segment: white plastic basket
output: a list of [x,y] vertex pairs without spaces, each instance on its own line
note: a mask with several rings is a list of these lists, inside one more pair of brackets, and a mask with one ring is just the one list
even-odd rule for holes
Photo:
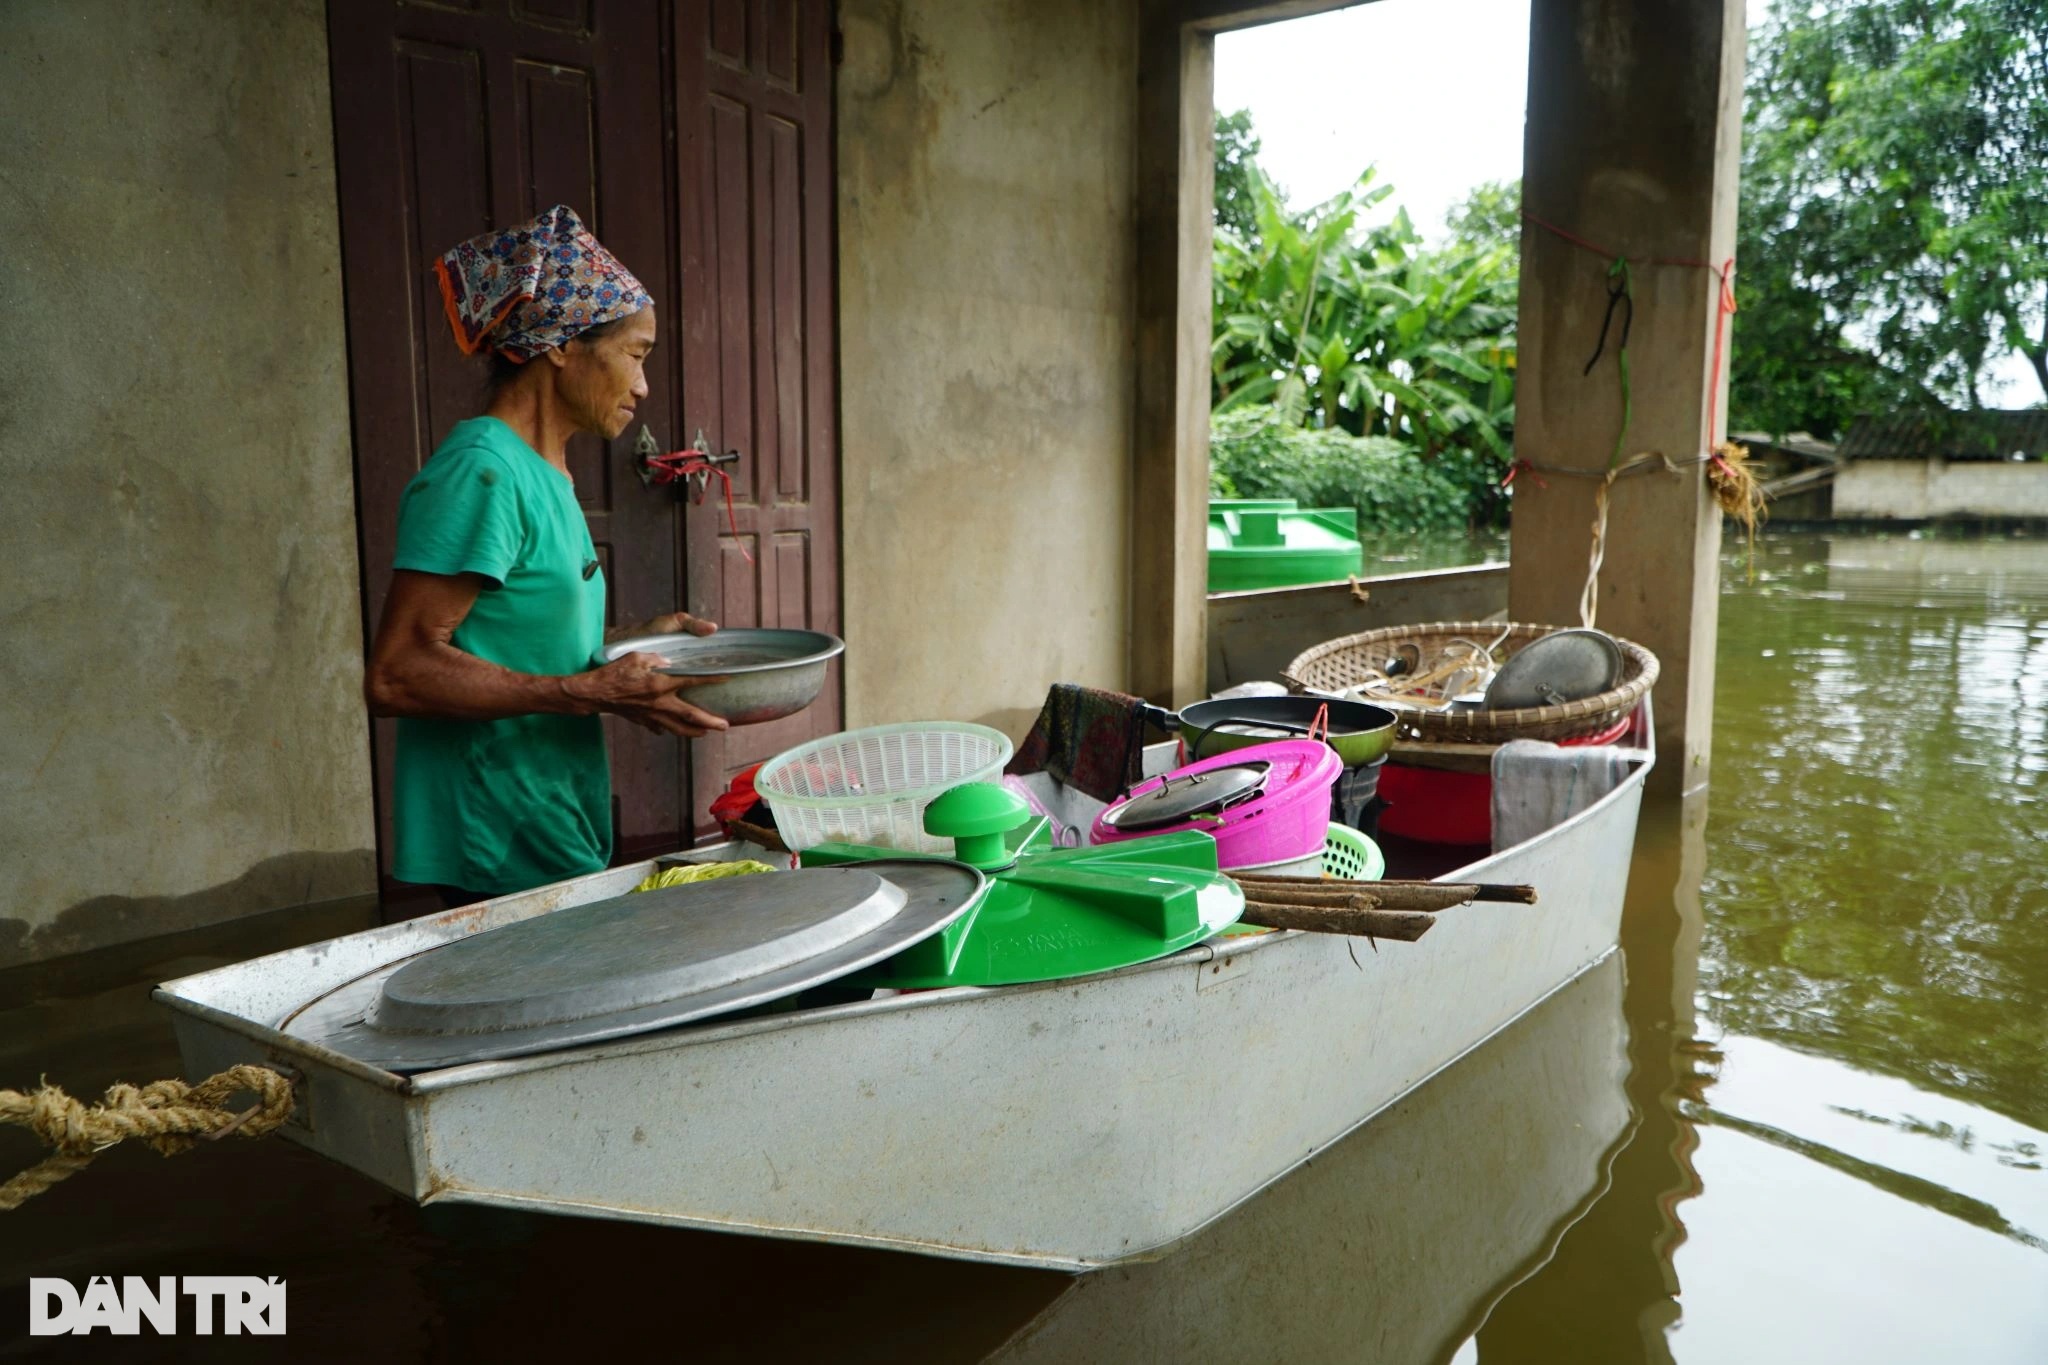
[[915,722],[880,726],[828,736],[793,748],[761,765],[754,786],[773,812],[778,833],[792,852],[833,840],[918,852],[950,853],[952,841],[928,836],[922,830],[923,810],[943,792],[964,783],[997,780],[1014,747],[1005,735],[989,727],[957,722]]

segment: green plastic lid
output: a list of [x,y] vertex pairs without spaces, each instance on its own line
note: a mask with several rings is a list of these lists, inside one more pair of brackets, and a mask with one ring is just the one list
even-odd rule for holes
[[999,784],[982,782],[957,785],[933,801],[927,808],[922,822],[926,834],[955,840],[955,859],[985,872],[1014,865],[1016,858],[1002,836],[1031,821],[1030,807],[1020,796]]
[[[1218,872],[1215,839],[1199,831],[1182,831],[1092,847],[1064,849],[1052,847],[1047,822],[1041,818],[991,837],[1002,841],[1015,865],[991,874],[989,892],[977,908],[938,934],[844,980],[852,988],[932,988],[961,985],[1003,985],[1071,977],[1141,963],[1199,943],[1239,920],[1244,897],[1236,882]],[[826,843],[803,851],[800,858],[806,867],[905,857],[893,849]]]

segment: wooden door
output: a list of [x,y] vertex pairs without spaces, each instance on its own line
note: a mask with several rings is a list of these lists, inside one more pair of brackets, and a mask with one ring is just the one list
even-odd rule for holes
[[[438,4],[331,0],[329,17],[366,636],[373,631],[389,587],[399,493],[453,425],[481,411],[484,368],[456,349],[430,269],[442,250],[492,227],[526,221],[557,202],[572,205],[652,292],[674,357],[674,304],[662,12],[646,0],[454,0]],[[608,579],[608,615],[615,624],[674,610],[681,599],[680,522],[672,494],[644,488],[632,467],[635,427],[615,443],[581,436],[569,445],[570,468]],[[690,842],[685,757],[679,742],[610,722],[618,845],[622,855]],[[393,724],[374,726],[381,867],[390,867],[389,812]],[[649,367],[652,392],[638,411],[660,436],[674,433],[673,365]]]
[[[831,14],[828,0],[677,0],[674,53],[679,152],[676,211],[683,281],[683,427],[718,450],[737,450],[731,515],[717,489],[688,511],[689,610],[732,626],[781,626],[839,632]],[[841,725],[841,675],[835,663],[820,701],[793,718],[693,743],[698,830],[711,830],[706,807],[737,771]]]
[[[804,625],[838,631],[836,397],[831,136],[830,3],[815,0],[330,0],[329,17],[366,636],[373,631],[389,586],[399,493],[451,426],[481,410],[483,367],[455,349],[429,268],[449,245],[564,202],[576,208],[657,300],[662,339],[639,414],[666,450],[686,447],[700,430],[715,448],[742,450],[734,475],[734,536],[717,486],[700,505],[637,478],[636,425],[609,446],[590,436],[572,441],[569,463],[608,578],[608,617],[617,625],[684,608],[730,625]],[[841,723],[841,684],[836,666],[818,703],[800,717],[690,746],[609,722],[619,858],[677,848],[712,830],[707,807],[736,770]],[[392,723],[373,727],[381,865],[388,871]]]

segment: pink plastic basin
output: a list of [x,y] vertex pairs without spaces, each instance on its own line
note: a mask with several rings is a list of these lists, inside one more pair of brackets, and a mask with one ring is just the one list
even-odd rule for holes
[[1140,797],[1173,780],[1217,769],[1263,761],[1271,765],[1262,794],[1222,812],[1220,816],[1140,831],[1121,832],[1110,827],[1104,820],[1117,806],[1109,807],[1094,821],[1090,841],[1101,844],[1184,830],[1201,830],[1217,840],[1219,867],[1227,869],[1304,858],[1320,852],[1326,840],[1330,821],[1331,790],[1342,771],[1342,761],[1331,746],[1319,741],[1290,740],[1250,746],[1206,759],[1134,786],[1129,799]]

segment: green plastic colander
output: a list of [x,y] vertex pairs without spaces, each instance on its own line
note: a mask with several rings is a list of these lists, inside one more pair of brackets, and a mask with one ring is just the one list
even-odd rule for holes
[[1328,830],[1322,857],[1322,872],[1325,877],[1352,880],[1377,880],[1385,874],[1385,859],[1374,841],[1356,829],[1332,822]]

